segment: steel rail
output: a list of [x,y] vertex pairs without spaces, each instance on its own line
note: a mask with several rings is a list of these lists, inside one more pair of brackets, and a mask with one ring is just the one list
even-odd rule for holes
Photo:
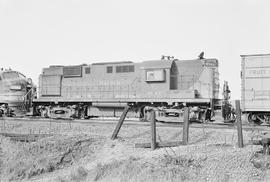
[[[2,117],[1,119],[0,117],[0,122],[4,120],[10,122],[47,122],[75,124],[94,125],[98,124],[99,125],[116,125],[118,120],[119,119],[113,118],[98,118],[81,120],[77,119],[72,120],[66,119],[52,119],[48,118],[30,117],[18,118],[20,117]],[[209,123],[197,123],[193,122],[190,124],[190,128],[199,128],[220,129],[235,129],[236,131],[236,124],[234,123],[217,123],[213,122]],[[243,125],[243,130],[253,130],[266,131],[270,131],[270,125],[259,125],[259,126],[246,123],[244,124]],[[150,122],[144,122],[137,120],[133,119],[129,119],[124,121],[123,125],[137,126],[141,126],[150,127]],[[169,123],[163,122],[158,122],[156,127],[179,127],[183,126],[183,122],[173,122]]]

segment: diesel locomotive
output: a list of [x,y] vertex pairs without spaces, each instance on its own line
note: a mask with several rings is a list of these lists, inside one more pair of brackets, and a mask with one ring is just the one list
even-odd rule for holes
[[9,69],[5,69],[1,68],[0,71],[0,114],[1,116],[5,115],[10,116],[17,114],[25,114],[32,106],[32,101],[35,96],[36,86],[33,84],[31,79],[26,77],[21,73],[17,71]]
[[88,64],[66,66],[58,65],[53,65],[43,69],[39,77],[38,98],[33,100],[34,114],[44,117],[57,118],[86,118],[100,116],[109,116],[116,117],[120,116],[125,106],[133,106],[127,116],[134,117],[144,118],[145,114],[143,109],[147,106],[154,106],[159,108],[158,116],[164,116],[173,115],[178,116],[182,114],[181,109],[185,106],[192,107],[194,117],[198,117],[200,110],[211,108],[213,112],[220,105],[219,92],[219,82],[218,59],[206,59],[202,57],[191,60],[180,60],[163,56],[162,59],[138,62],[125,61],[119,62],[103,62]]

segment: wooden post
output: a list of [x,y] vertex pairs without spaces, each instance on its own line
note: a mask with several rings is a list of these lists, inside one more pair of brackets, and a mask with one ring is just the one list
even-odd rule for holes
[[184,109],[184,118],[183,133],[183,145],[187,145],[188,143],[189,127],[189,109],[190,108],[186,107]]
[[239,148],[243,148],[244,146],[243,141],[242,126],[241,117],[240,102],[241,101],[237,100],[235,101],[236,109],[236,117],[237,123],[238,139],[238,146]]
[[130,106],[126,106],[121,116],[115,129],[111,137],[112,140],[116,139],[122,125],[128,112],[130,108]]
[[147,112],[146,108],[147,110],[146,106],[143,110],[143,116],[144,114],[143,121],[144,122],[149,122],[147,114],[149,113]]
[[215,112],[214,108],[215,110],[214,106],[215,102],[214,104],[214,99],[211,99],[210,102],[211,113],[211,117],[210,117],[211,119],[214,115],[215,117],[215,113],[214,110]]
[[157,145],[156,142],[156,120],[155,111],[153,108],[150,113],[151,113],[151,149],[154,150],[155,150]]
[[[5,119],[3,114],[1,118],[0,116],[0,120],[4,121],[3,122],[2,126],[3,124],[3,127],[1,127],[1,132],[5,133],[6,132]],[[1,112],[1,111],[0,110],[0,112]]]
[[261,144],[263,147],[263,154],[265,155],[269,155],[270,154],[269,151],[270,153],[269,149],[270,151],[269,146],[270,142],[270,138],[262,138],[261,143]]

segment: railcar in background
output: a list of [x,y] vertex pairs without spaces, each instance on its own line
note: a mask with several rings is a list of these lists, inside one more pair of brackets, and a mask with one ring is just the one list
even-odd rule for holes
[[120,62],[108,62],[68,66],[52,66],[43,69],[42,73],[39,77],[39,91],[38,98],[33,101],[35,114],[45,117],[58,118],[82,118],[98,116],[109,116],[116,117],[120,116],[125,106],[131,105],[132,109],[127,116],[144,118],[144,106],[154,106],[160,108],[159,116],[174,114],[179,115],[183,106],[187,106],[195,108],[212,108],[212,112],[219,102],[219,83],[218,60],[201,58],[192,60],[181,60],[163,57],[163,59],[135,63],[130,61]]
[[242,111],[248,115],[248,121],[252,123],[261,124],[263,123],[270,124],[270,66],[270,54],[256,54],[252,55],[241,55],[242,61],[241,68],[242,66],[241,75],[241,105]]
[[35,95],[36,86],[33,84],[31,79],[26,77],[21,73],[20,72],[9,69],[5,69],[4,71],[3,67],[0,71],[0,109],[1,115],[6,115],[8,116],[24,114],[29,111],[29,110],[32,106],[32,101]]

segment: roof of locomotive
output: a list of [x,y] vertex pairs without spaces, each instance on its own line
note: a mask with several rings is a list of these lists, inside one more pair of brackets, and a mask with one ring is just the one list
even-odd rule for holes
[[131,61],[121,61],[117,62],[102,62],[96,63],[92,63],[92,65],[102,65],[115,64],[123,64],[134,63]]
[[[158,60],[151,60],[139,62],[133,63],[135,62],[130,61],[126,61],[110,62],[98,62],[87,65],[88,64],[74,65],[71,66],[89,66],[94,65],[92,66],[99,65],[109,65],[128,64],[140,64],[140,68],[143,69],[161,69],[171,68],[174,63],[181,67],[187,71],[189,71],[186,69],[194,69],[196,72],[196,68],[201,68],[203,65],[205,60],[217,60],[218,59],[212,58],[208,59],[200,59],[184,60],[174,59],[168,60],[164,59]],[[48,67],[51,68],[57,68],[70,67],[68,66],[56,65],[52,65]]]
[[206,61],[210,61],[212,60],[217,62],[218,60],[214,58],[209,58],[211,59],[201,59],[185,60],[178,60],[174,62],[177,64],[178,70],[181,75],[196,75],[200,74],[203,70],[204,65]]
[[202,58],[204,59],[199,59],[183,60],[179,60],[177,59],[176,61],[177,65],[182,66],[180,65],[185,65],[190,67],[191,66],[199,65],[200,66],[204,64],[205,64],[206,61],[216,61],[218,64],[218,60],[215,58]]
[[153,60],[151,61],[145,61],[141,62],[141,68],[144,69],[154,69],[167,68],[171,68],[172,64],[173,64],[174,60]]
[[7,69],[3,70],[5,69],[0,69],[0,75],[2,75],[4,73],[14,72],[22,75],[25,77],[25,75],[20,72],[10,69]]
[[190,61],[188,62],[193,61],[198,61],[202,62],[206,60],[216,60],[217,62],[217,59],[215,58],[204,58],[202,59],[189,59],[181,60],[177,59],[177,61],[181,61],[183,62]]

